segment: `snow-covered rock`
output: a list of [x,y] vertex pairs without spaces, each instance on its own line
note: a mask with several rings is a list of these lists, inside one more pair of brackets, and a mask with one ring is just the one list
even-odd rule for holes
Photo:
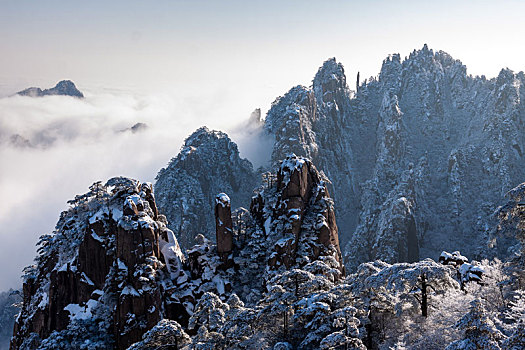
[[[342,65],[333,59],[326,61],[315,76],[311,87],[295,87],[274,102],[265,120],[265,129],[276,137],[272,158],[275,164],[289,152],[308,157],[333,181],[329,188],[334,198],[341,239],[345,246],[346,260],[352,268],[369,259],[381,258],[391,262],[411,260],[406,253],[399,255],[396,239],[374,250],[373,246],[392,226],[398,215],[392,215],[393,205],[403,199],[407,206],[402,232],[415,232],[417,240],[417,257],[437,257],[442,250],[460,249],[469,255],[475,256],[485,247],[487,232],[494,223],[490,215],[503,200],[503,194],[525,179],[525,169],[520,165],[523,160],[525,107],[523,103],[525,75],[505,69],[495,79],[468,75],[464,65],[443,51],[434,52],[426,46],[403,59],[397,54],[389,56],[383,63],[379,76],[363,82],[355,94],[348,89]],[[369,241],[371,255],[354,253],[358,241]],[[497,253],[505,254],[509,243],[502,241]]]
[[188,248],[194,244],[194,238],[199,234],[205,234],[209,239],[214,240],[215,223],[213,215],[217,193],[228,193],[232,199],[231,207],[248,206],[252,192],[257,180],[251,164],[248,160],[240,158],[237,145],[229,139],[227,135],[218,131],[213,131],[204,127],[199,129],[186,139],[185,143],[178,156],[172,159],[166,168],[159,171],[155,186],[155,195],[157,204],[160,210],[168,218],[168,226],[176,235],[181,247]]
[[169,300],[164,294],[174,279],[184,274],[182,267],[184,257],[172,232],[165,226],[163,217],[159,218],[152,192],[152,185],[148,183],[141,184],[135,180],[120,177],[111,179],[104,184],[98,182],[92,185],[89,192],[69,201],[70,208],[62,213],[53,234],[42,236],[35,265],[26,268],[23,287],[24,301],[11,344],[13,349],[30,349],[42,343],[42,347],[75,348],[79,343],[100,340],[100,345],[95,342],[91,348],[100,349],[112,346],[121,350],[141,339],[142,334],[154,326],[165,316],[174,319],[187,317],[182,306],[177,312],[163,304]]

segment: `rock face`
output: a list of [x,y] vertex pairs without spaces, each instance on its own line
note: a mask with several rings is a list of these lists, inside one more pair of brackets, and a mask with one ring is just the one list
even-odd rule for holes
[[251,164],[248,160],[240,158],[237,146],[223,132],[211,131],[204,127],[194,132],[186,141],[179,155],[171,160],[167,167],[158,172],[155,188],[155,194],[160,211],[165,214],[169,222],[169,226],[175,233],[180,244],[184,247],[188,248],[193,245],[195,237],[199,234],[205,234],[209,240],[214,240],[215,224],[213,214],[215,203],[215,194],[223,192],[231,195],[233,208],[248,205],[257,180]]
[[16,94],[23,96],[35,97],[39,97],[55,95],[69,96],[79,98],[84,98],[83,93],[78,90],[73,82],[69,80],[64,80],[57,83],[55,87],[43,90],[36,87],[32,87],[21,91]]
[[277,173],[275,187],[267,188],[263,193],[254,197],[251,209],[252,215],[259,223],[264,222],[262,229],[271,245],[267,248],[271,251],[268,261],[269,266],[274,269],[284,268],[289,269],[295,266],[303,266],[308,263],[316,260],[321,256],[329,256],[333,258],[337,266],[344,275],[344,267],[340,247],[333,203],[328,193],[326,182],[310,160],[295,155],[291,155],[282,161]]
[[[156,325],[170,308],[164,304],[169,298],[164,297],[166,284],[161,284],[168,271],[176,275],[174,259],[179,258],[178,266],[184,258],[180,250],[172,249],[172,254],[161,248],[171,244],[165,238],[173,234],[158,217],[151,184],[140,184],[134,180],[123,178],[113,178],[104,185],[97,183],[90,187],[91,191],[69,202],[73,207],[62,213],[53,235],[42,236],[37,265],[27,268],[23,289],[23,307],[15,326],[10,349],[32,349],[40,344],[44,346],[74,347],[76,343],[66,343],[69,338],[82,341],[82,336],[91,341],[98,340],[101,349],[113,344],[118,349],[124,349],[133,343],[140,340],[143,333]],[[173,320],[178,317],[172,314]]]
[[348,89],[342,65],[333,59],[326,61],[315,76],[311,87],[295,87],[274,102],[265,120],[266,130],[275,137],[272,160],[275,164],[289,152],[308,157],[333,181],[328,186],[334,197],[341,238],[345,244],[345,256],[351,270],[361,262],[382,259],[391,263],[438,256],[443,249],[459,249],[474,257],[485,241],[486,231],[492,225],[490,213],[501,203],[504,193],[520,183],[525,171],[520,165],[523,160],[525,108],[523,102],[525,75],[505,69],[495,79],[468,76],[465,66],[442,51],[435,52],[426,46],[403,60],[399,55],[389,56],[383,63],[379,77],[364,81],[355,94]]
[[[296,86],[273,103],[264,121],[264,128],[274,139],[271,161],[274,168],[291,153],[310,159],[331,182],[326,185],[335,202],[337,220],[347,266],[352,270],[361,262],[380,259],[390,263],[412,261],[427,257],[437,257],[442,250],[458,249],[473,257],[485,246],[487,231],[493,224],[491,214],[502,201],[503,195],[525,177],[525,169],[521,166],[525,144],[524,128],[525,116],[524,93],[525,75],[505,69],[495,79],[468,76],[464,64],[441,51],[433,52],[426,45],[403,60],[397,53],[384,60],[379,76],[361,83],[357,93],[349,90],[343,66],[332,58],[323,63],[314,78],[311,87]],[[252,169],[238,157],[236,147],[218,145],[232,145],[226,135],[201,129],[189,137],[180,155],[158,174],[157,195],[160,208],[167,213],[171,226],[185,246],[189,246],[193,237],[200,232],[213,232],[213,223],[207,214],[213,207],[213,194],[223,192],[231,194],[233,208],[248,204],[254,177]],[[510,243],[501,241],[496,253],[504,256]],[[255,210],[255,221],[264,227],[264,218]],[[251,205],[261,207],[261,198],[255,198]],[[209,209],[195,203],[209,203]],[[213,171],[205,173],[205,164]]]
[[[295,87],[274,102],[265,119],[265,129],[276,138],[272,155],[272,162],[274,166],[291,153],[310,159],[333,182],[328,185],[336,201],[340,198],[357,198],[356,188],[358,183],[352,168],[354,155],[350,143],[351,139],[349,129],[353,128],[350,118],[350,91],[347,86],[343,66],[334,59],[327,60],[316,74],[311,88],[300,86]],[[341,226],[352,229],[357,223],[357,200],[346,200],[344,205],[338,206],[338,218]]]

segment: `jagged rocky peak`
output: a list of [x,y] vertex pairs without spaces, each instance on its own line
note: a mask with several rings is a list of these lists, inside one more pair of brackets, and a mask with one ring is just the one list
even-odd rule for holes
[[166,168],[161,169],[156,177],[155,194],[160,211],[165,214],[169,222],[168,226],[175,232],[181,245],[187,248],[193,245],[195,237],[199,234],[205,234],[209,240],[214,240],[215,223],[213,216],[215,205],[215,194],[223,192],[231,195],[233,208],[248,205],[254,188],[256,184],[256,177],[251,163],[246,159],[240,158],[237,146],[225,133],[202,127],[187,138],[178,156],[172,159]]
[[136,133],[142,132],[148,129],[148,125],[144,123],[140,122],[139,122],[127,129],[122,130],[125,131],[130,131],[135,134]]
[[[343,66],[333,58],[326,61],[314,77],[312,87],[297,86],[291,89],[283,96],[275,100],[265,119],[265,128],[269,133],[274,135],[276,140],[272,156],[272,161],[274,165],[291,153],[307,157],[324,169],[325,161],[322,155],[329,144],[339,144],[339,149],[329,150],[332,152],[343,151],[345,147],[340,140],[346,117],[345,111],[349,109],[350,92],[347,85]],[[330,133],[330,137],[324,133]]]
[[331,102],[341,97],[337,95],[341,92],[348,92],[348,88],[344,71],[343,65],[337,62],[335,58],[330,58],[320,67],[313,80],[313,90],[319,103],[326,103]]
[[402,60],[399,54],[389,55],[383,62],[379,76],[379,81],[384,89],[389,89],[401,96],[405,90],[410,91],[416,87],[425,85],[427,87],[415,92],[426,93],[430,88],[434,94],[438,94],[444,93],[445,88],[451,88],[452,94],[459,93],[458,89],[466,88],[467,80],[466,67],[458,60],[453,59],[450,55],[442,51],[435,52],[425,44],[422,49],[413,51],[408,58]]
[[[294,278],[297,283],[296,291],[309,288],[311,279],[329,286],[344,275],[333,204],[326,187],[326,180],[309,159],[291,155],[282,161],[275,174],[265,173],[265,183],[254,200],[250,213],[244,208],[236,209],[232,217],[230,196],[222,192],[214,197],[215,215],[208,213],[215,221],[216,245],[202,235],[197,235],[198,243],[183,254],[173,232],[166,227],[167,219],[158,211],[152,184],[121,177],[93,184],[88,192],[68,202],[72,207],[62,213],[53,234],[42,236],[36,264],[26,269],[22,310],[15,327],[10,349],[65,348],[80,348],[89,341],[91,349],[118,349],[137,348],[159,341],[156,337],[167,332],[182,342],[190,339],[188,334],[197,337],[204,324],[213,329],[207,320],[210,306],[221,305],[225,308],[244,305],[240,298],[253,308],[278,280]],[[188,145],[195,145],[196,137]]]
[[265,119],[265,129],[275,137],[275,141],[272,156],[272,164],[276,166],[291,153],[308,158],[333,181],[327,185],[333,194],[336,202],[341,199],[349,199],[350,203],[341,201],[341,205],[336,205],[338,220],[346,232],[352,230],[356,224],[358,197],[354,192],[357,188],[354,174],[351,170],[354,155],[350,147],[350,142],[355,134],[360,136],[361,132],[357,130],[351,117],[350,93],[342,64],[332,58],[324,62],[314,77],[312,87],[308,88],[301,86],[295,87],[274,102]]
[[253,198],[251,209],[252,215],[258,223],[263,223],[263,230],[273,244],[272,252],[269,258],[269,266],[275,269],[283,268],[300,267],[319,259],[331,258],[334,265],[344,274],[344,268],[339,243],[338,231],[336,223],[333,202],[326,187],[326,181],[310,160],[292,154],[282,161],[275,179],[275,187],[271,187]]
[[401,86],[401,74],[402,68],[401,59],[399,53],[390,55],[383,61],[379,76],[379,80],[385,88],[391,90],[395,93],[398,92]]
[[38,97],[54,95],[71,96],[71,97],[84,98],[83,93],[79,91],[73,82],[69,80],[63,80],[58,82],[55,87],[47,89],[42,90],[41,88],[33,87],[23,90],[17,93],[19,95],[33,97]]
[[264,120],[262,117],[260,108],[256,108],[250,115],[250,117],[248,123],[249,125],[259,127],[264,125]]
[[278,98],[272,103],[272,107],[268,112],[265,121],[265,129],[276,138],[272,153],[272,165],[277,166],[280,160],[284,159],[287,154],[293,153],[311,158],[317,157],[317,141],[314,133],[312,129],[316,114],[316,104],[314,95],[308,88],[301,86],[297,86],[289,90],[284,96]]
[[160,282],[170,276],[179,276],[179,269],[184,259],[173,233],[165,225],[165,219],[158,215],[151,184],[121,177],[111,179],[105,184],[98,182],[92,185],[89,192],[68,202],[72,206],[62,214],[52,235],[42,235],[36,264],[25,269],[23,307],[15,325],[11,349],[62,348],[78,346],[87,339],[100,349],[111,346],[121,350],[141,339],[142,334],[157,324],[166,315],[175,320],[185,316],[184,312],[178,311],[166,304],[168,300],[164,294],[168,284]]
[[522,72],[521,76],[521,80],[519,75],[507,68],[501,70],[496,79],[494,89],[496,96],[495,111],[498,113],[504,113],[515,108],[520,103],[521,91],[524,81]]

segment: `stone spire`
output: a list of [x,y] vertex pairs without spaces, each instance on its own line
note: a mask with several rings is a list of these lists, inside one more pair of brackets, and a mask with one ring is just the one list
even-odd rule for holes
[[224,262],[226,262],[229,256],[232,251],[233,245],[232,220],[230,198],[225,193],[221,193],[216,196],[215,203],[215,210],[216,232],[217,250],[219,255]]

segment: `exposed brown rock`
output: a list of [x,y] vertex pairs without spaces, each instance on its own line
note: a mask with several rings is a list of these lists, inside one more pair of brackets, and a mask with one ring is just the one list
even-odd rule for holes
[[[277,173],[277,192],[278,198],[271,220],[283,220],[283,238],[277,241],[274,248],[276,254],[272,254],[268,263],[272,267],[276,267],[282,264],[288,268],[295,264],[297,251],[302,235],[314,235],[314,242],[322,244],[329,250],[335,248],[335,256],[340,264],[343,274],[344,270],[342,257],[339,245],[338,232],[333,205],[325,183],[314,165],[307,159],[291,155],[283,161]],[[263,221],[264,213],[263,214],[264,201],[261,195],[252,198],[251,212],[260,226]],[[312,244],[312,246],[306,249],[309,253],[311,259],[317,259],[322,252],[316,244]],[[310,217],[309,222],[305,224],[306,216]]]
[[[72,261],[60,267],[55,255],[50,255],[40,268],[37,276],[27,278],[23,286],[24,304],[20,317],[15,325],[11,349],[20,349],[23,342],[32,333],[38,334],[41,339],[45,339],[54,331],[59,331],[66,328],[70,321],[70,313],[64,308],[71,304],[85,305],[91,299],[97,299],[101,296],[95,290],[110,290],[117,298],[112,320],[115,338],[115,348],[126,349],[133,343],[139,341],[144,333],[156,325],[160,319],[167,316],[184,323],[190,316],[175,303],[171,303],[165,308],[162,301],[170,299],[163,296],[163,291],[157,278],[163,259],[160,252],[159,242],[161,233],[165,228],[165,218],[159,218],[152,190],[151,184],[140,185],[140,192],[133,180],[125,179],[120,181],[114,191],[112,201],[119,200],[122,205],[118,210],[100,211],[100,214],[91,213],[84,227],[83,236],[78,246],[72,248],[77,250]],[[60,229],[69,230],[79,222],[74,207]],[[108,281],[112,268],[117,272]],[[37,340],[30,348],[38,346]],[[161,314],[166,309],[167,314]]]
[[141,186],[141,190],[143,194],[144,199],[145,198],[153,212],[153,219],[156,220],[158,219],[158,211],[155,200],[153,191],[153,187],[151,183],[147,182],[148,183],[143,183]]
[[[107,275],[111,266],[112,266],[114,259],[113,255],[108,254],[108,250],[104,242],[104,239],[107,234],[102,221],[98,221],[90,225],[79,248],[78,259],[78,270],[84,272],[85,274],[94,284],[95,289],[103,289]],[[109,231],[115,232],[115,228],[113,226]]]
[[[116,259],[127,268],[127,276],[119,283],[122,287],[119,295],[114,319],[116,331],[117,349],[124,349],[141,339],[143,333],[156,325],[161,318],[160,312],[162,305],[160,288],[155,281],[156,271],[160,259],[159,240],[159,226],[148,216],[143,211],[137,215],[124,216],[119,223],[116,236]],[[138,199],[137,208],[144,208],[144,204]],[[129,206],[130,201],[126,200],[124,207]]]
[[49,318],[48,331],[59,330],[66,328],[69,321],[69,312],[63,309],[70,304],[77,304],[80,302],[78,293],[79,289],[78,283],[79,279],[76,272],[71,271],[69,264],[65,271],[52,271],[50,276],[51,284],[49,290],[49,306],[48,304]]
[[[228,277],[234,266],[233,253],[233,223],[229,196],[223,193],[216,195],[215,214],[217,246],[200,236],[201,242],[188,252],[188,258],[185,263],[173,233],[167,229],[165,216],[158,214],[151,186],[127,179],[123,179],[93,188],[92,192],[79,199],[70,210],[62,214],[55,236],[62,240],[56,254],[45,255],[34,278],[31,273],[24,284],[24,305],[21,316],[15,326],[11,350],[28,347],[22,342],[35,332],[42,339],[49,337],[53,331],[59,331],[69,327],[70,317],[69,304],[78,304],[76,308],[88,305],[104,305],[112,315],[105,336],[113,337],[115,349],[126,349],[132,344],[141,340],[142,335],[164,318],[175,320],[184,326],[188,324],[190,309],[186,309],[185,303],[195,304],[203,293],[199,286],[191,283],[198,280],[211,285],[215,284],[218,291],[225,296],[234,288]],[[276,238],[269,264],[273,267],[280,266],[290,267],[296,264],[298,250],[306,262],[337,250],[337,259],[341,261],[334,213],[331,200],[320,175],[310,161],[294,156],[284,161],[271,192],[275,197],[256,196],[252,199],[251,214],[262,228],[267,220],[281,220],[282,239]],[[236,231],[243,232],[242,225],[253,224],[252,219],[240,220],[249,214],[244,208],[236,214]],[[75,250],[62,254],[63,249],[70,247]],[[264,200],[270,201],[273,209],[269,210]],[[265,235],[276,235],[272,227]],[[164,260],[175,261],[173,265],[165,266],[170,262]],[[321,246],[327,247],[325,252]]]
[[226,262],[233,249],[233,234],[232,227],[231,206],[229,197],[225,193],[221,193],[216,196],[215,214],[216,228],[217,251],[222,260]]

